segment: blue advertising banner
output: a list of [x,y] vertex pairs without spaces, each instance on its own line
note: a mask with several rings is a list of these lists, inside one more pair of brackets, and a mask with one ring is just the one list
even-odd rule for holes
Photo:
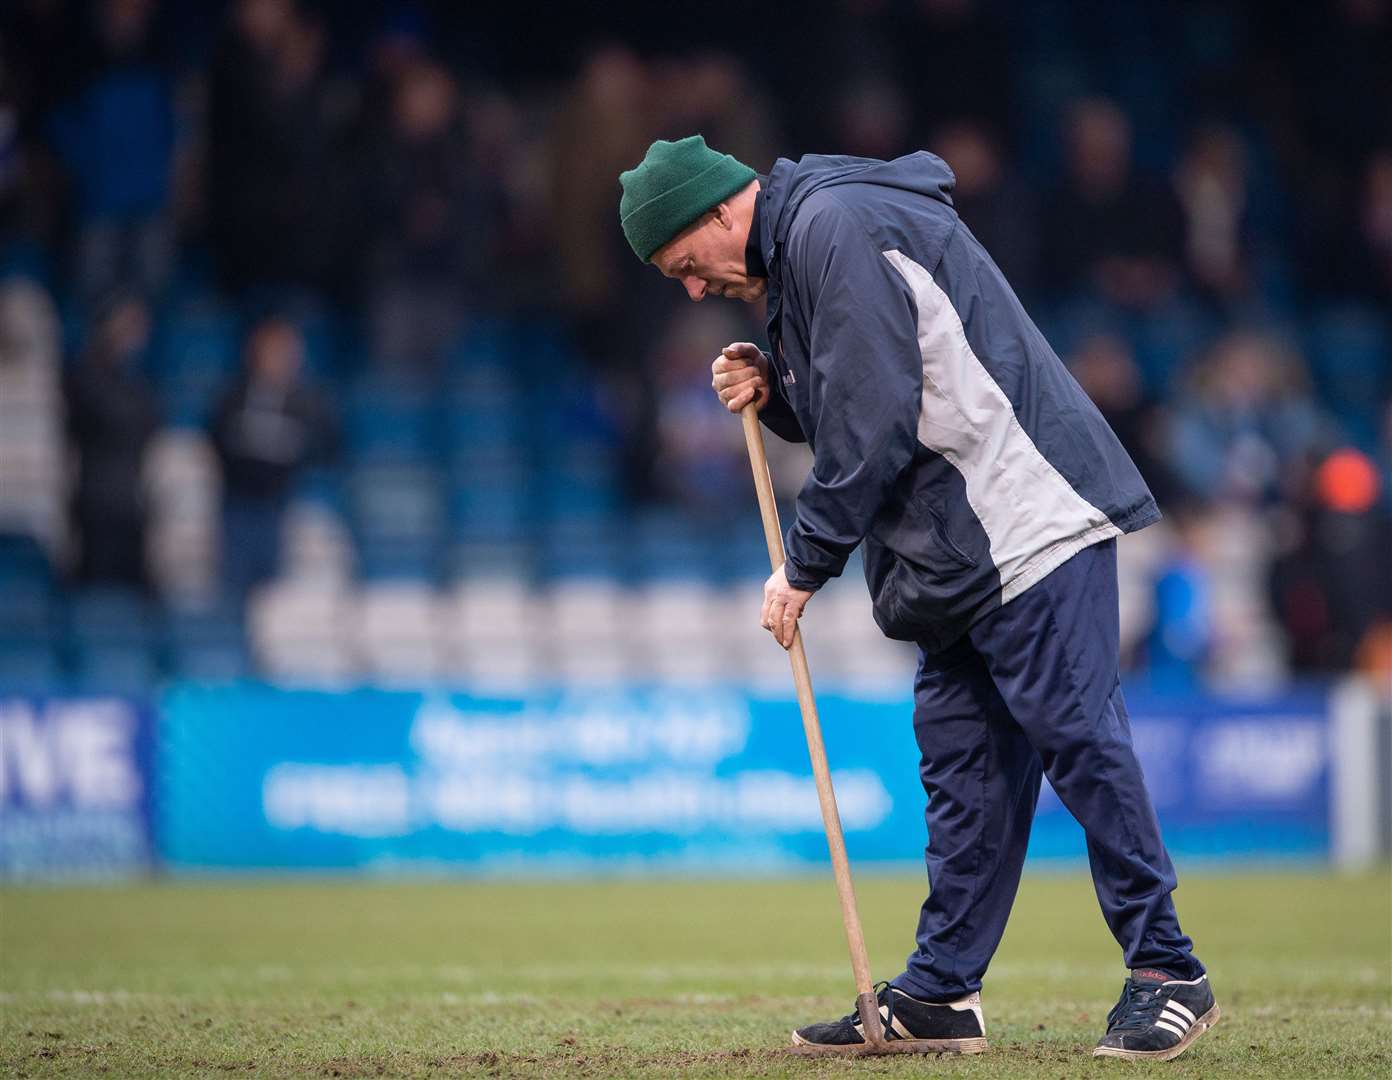
[[147,705],[118,697],[0,697],[0,876],[8,878],[118,876],[148,869],[152,858],[150,799],[153,720]]
[[[217,689],[185,686],[166,698],[159,762],[158,831],[165,861],[173,868],[364,869],[383,872],[462,870],[470,872],[773,871],[823,864],[827,854],[796,703],[726,690],[634,689],[540,694],[526,701],[368,690],[339,694],[252,687]],[[1328,724],[1324,700],[1316,695],[1270,701],[1152,700],[1134,695],[1132,725],[1171,848],[1178,855],[1319,856],[1328,849]],[[848,847],[856,863],[917,860],[926,839],[910,706],[826,695],[819,702]],[[1031,847],[1037,857],[1083,857],[1082,833],[1055,796],[1045,791]]]

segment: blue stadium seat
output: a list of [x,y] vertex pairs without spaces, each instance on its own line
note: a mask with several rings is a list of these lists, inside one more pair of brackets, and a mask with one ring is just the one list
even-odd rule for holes
[[542,577],[550,579],[606,577],[611,578],[627,577],[631,567],[626,545],[601,524],[591,528],[576,528],[572,522],[570,528],[563,524],[549,531],[541,543],[538,553],[538,568]]
[[620,491],[612,478],[565,472],[557,470],[542,475],[540,487],[540,508],[544,517],[551,522],[606,522],[617,515],[620,509]]
[[445,516],[442,473],[434,468],[412,465],[390,466],[360,466],[352,470],[348,478],[347,495],[351,519],[356,533],[365,536],[403,538],[438,535],[444,526]]
[[343,341],[347,336],[346,330],[331,313],[322,311],[296,319],[296,323],[303,337],[305,348],[305,368],[312,375],[321,378],[332,378],[342,370]]
[[171,649],[170,662],[172,674],[181,679],[200,683],[225,683],[237,681],[248,677],[252,669],[246,647],[241,644],[196,643],[176,646]]
[[188,608],[171,608],[166,617],[166,625],[171,642],[189,642],[208,643],[237,642],[243,639],[244,630],[240,613],[233,605],[216,605],[210,607]]
[[500,541],[464,536],[449,546],[446,558],[446,571],[451,579],[473,579],[495,577],[529,580],[535,576],[537,560],[534,544],[530,538],[519,534]]
[[442,575],[444,559],[442,542],[438,536],[418,536],[387,539],[379,538],[363,538],[358,545],[358,566],[360,577],[370,581],[390,580],[437,581]]
[[718,549],[718,543],[708,527],[680,510],[661,509],[647,511],[633,517],[625,531],[632,574],[640,578],[654,580],[695,580],[715,582],[724,576],[723,559]]
[[492,543],[515,541],[527,536],[535,520],[534,507],[523,477],[512,484],[506,482],[483,485],[456,486],[450,497],[450,520],[452,529],[461,541]]
[[0,537],[0,588],[14,582],[28,580],[47,583],[52,582],[52,566],[43,548],[33,536],[25,534],[3,533]]
[[114,586],[84,588],[70,597],[68,604],[68,632],[70,641],[78,648],[88,645],[146,645],[157,640],[159,633],[158,618],[138,591]]
[[345,418],[345,435],[350,458],[359,462],[384,463],[419,463],[435,459],[440,453],[440,415],[436,400],[413,388],[376,377],[360,379],[350,395]]
[[182,428],[204,428],[209,425],[221,395],[229,382],[230,376],[189,373],[182,373],[163,379],[157,386],[164,418],[170,426]]
[[56,651],[50,644],[31,640],[11,640],[0,636],[0,694],[7,692],[49,692],[62,683],[63,675]]
[[213,304],[197,303],[167,315],[156,332],[151,357],[154,375],[161,378],[195,375],[220,380],[230,377],[238,368],[241,343],[242,327],[234,314]]
[[527,418],[518,411],[505,407],[497,407],[479,404],[453,406],[446,417],[446,430],[450,447],[455,453],[470,452],[490,455],[498,451],[513,453],[520,452],[525,445],[524,432]]
[[514,345],[512,328],[502,319],[479,319],[461,334],[456,342],[446,350],[447,367],[452,374],[458,374],[479,367],[507,370],[512,368],[514,359]]
[[32,578],[17,578],[0,583],[0,637],[40,641],[48,639],[57,629],[57,610],[49,582]]
[[517,373],[504,363],[493,363],[482,359],[450,372],[448,378],[448,398],[452,406],[458,408],[473,408],[518,407],[522,395]]
[[74,680],[83,691],[138,694],[151,692],[161,676],[154,651],[142,643],[103,642],[79,645],[72,652]]
[[43,245],[35,240],[18,235],[19,230],[9,230],[9,234],[0,245],[0,279],[11,278],[25,278],[39,283],[51,289],[53,282],[53,259]]
[[299,475],[295,482],[295,498],[329,508],[339,515],[343,512],[344,496],[341,478],[336,470],[322,467],[311,467]]
[[769,572],[769,559],[766,541],[761,531],[757,529],[742,528],[720,537],[718,549],[724,574],[728,579],[766,578]]
[[210,608],[188,610],[174,608],[167,615],[168,655],[171,672],[178,677],[206,682],[225,682],[244,677],[250,669],[243,627],[239,612],[230,606],[218,606]]
[[0,535],[0,636],[22,639],[45,640],[57,629],[58,615],[54,598],[52,568],[43,549],[32,536],[14,534]]
[[[574,348],[561,328],[544,320],[531,320],[517,328],[513,366],[531,388],[554,385],[557,380],[572,380],[583,385],[586,395],[592,392],[584,375],[587,359]],[[573,390],[567,390],[567,400],[576,400]]]
[[636,544],[629,553],[633,576],[639,579],[654,581],[695,581],[714,584],[725,578],[724,561],[717,550],[703,537],[695,535],[678,540],[657,544]]

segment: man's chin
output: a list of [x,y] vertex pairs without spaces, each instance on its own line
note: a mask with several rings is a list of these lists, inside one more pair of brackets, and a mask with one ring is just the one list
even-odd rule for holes
[[756,284],[752,284],[738,289],[730,289],[724,295],[728,298],[736,299],[748,303],[754,303],[763,299],[766,293],[766,284],[761,281]]

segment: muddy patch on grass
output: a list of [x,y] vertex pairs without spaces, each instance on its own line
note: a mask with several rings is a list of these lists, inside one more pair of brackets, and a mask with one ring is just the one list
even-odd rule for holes
[[632,1049],[572,1046],[563,1042],[561,1047],[553,1051],[533,1053],[508,1053],[492,1051],[434,1057],[407,1064],[398,1059],[391,1062],[373,1058],[338,1058],[324,1062],[319,1071],[321,1076],[355,1078],[391,1075],[410,1075],[569,1076],[591,1077],[641,1075],[668,1076],[694,1071],[716,1070],[734,1075],[747,1070],[756,1071],[790,1060],[785,1050],[755,1050],[744,1048],[719,1051],[636,1051]]
[[[571,1046],[563,1041],[555,1050],[534,1053],[488,1051],[434,1057],[407,1063],[395,1058],[391,1063],[373,1058],[340,1058],[324,1063],[319,1075],[340,1078],[434,1075],[510,1077],[515,1076],[619,1077],[640,1076],[816,1076],[866,1074],[919,1075],[950,1063],[965,1065],[969,1061],[956,1055],[908,1055],[876,1058],[798,1057],[787,1046],[703,1051],[636,1050],[631,1048]],[[990,1063],[998,1069],[1010,1060],[1021,1068],[1021,1075],[1032,1075],[1038,1067],[1076,1067],[1088,1048],[1077,1045],[1040,1045],[993,1048]]]

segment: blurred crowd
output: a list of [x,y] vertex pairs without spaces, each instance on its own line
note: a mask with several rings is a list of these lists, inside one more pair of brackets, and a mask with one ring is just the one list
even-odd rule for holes
[[[0,272],[12,293],[0,309],[0,370],[47,332],[61,377],[62,469],[63,522],[46,531],[24,517],[28,426],[11,422],[0,532],[38,534],[63,590],[122,584],[174,603],[153,531],[150,453],[164,433],[195,435],[214,465],[219,517],[211,593],[232,606],[285,570],[287,517],[309,486],[336,488],[365,574],[367,540],[353,518],[355,485],[382,483],[381,441],[425,467],[451,508],[419,535],[463,534],[464,563],[414,556],[396,535],[391,572],[462,576],[486,540],[585,550],[591,536],[556,515],[508,533],[503,485],[590,491],[608,529],[662,513],[713,539],[751,505],[740,434],[709,394],[709,361],[726,341],[763,338],[761,309],[687,302],[681,291],[632,259],[617,225],[617,178],[655,139],[696,133],[758,169],[811,151],[889,158],[928,147],[955,169],[957,206],[1139,463],[1168,519],[1130,545],[1130,665],[1166,684],[1392,666],[1392,3],[1356,0],[1313,6],[1201,2],[1133,5],[977,0],[848,0],[709,18],[624,7],[476,12],[445,3],[121,0],[13,0],[0,16]],[[795,491],[802,451],[777,446],[776,470]],[[425,438],[418,429],[438,404],[450,434]],[[551,411],[498,420],[541,399]],[[565,452],[517,450],[553,439]]]

